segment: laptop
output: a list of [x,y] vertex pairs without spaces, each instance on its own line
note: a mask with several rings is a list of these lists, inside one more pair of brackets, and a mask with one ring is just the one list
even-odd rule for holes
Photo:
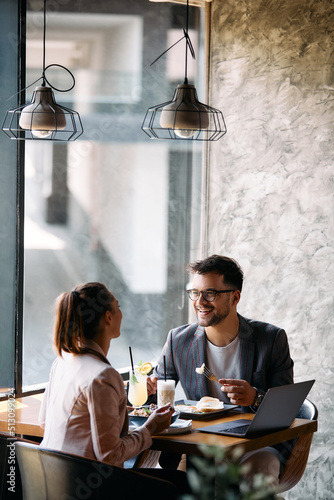
[[288,428],[296,417],[315,380],[310,380],[303,382],[270,388],[266,393],[253,419],[242,419],[200,428],[196,429],[202,432],[250,438],[261,433],[265,433],[272,432]]

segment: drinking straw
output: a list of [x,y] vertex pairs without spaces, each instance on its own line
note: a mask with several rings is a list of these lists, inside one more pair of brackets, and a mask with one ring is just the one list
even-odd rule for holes
[[166,382],[166,358],[164,354],[163,358],[164,366],[164,379]]
[[135,373],[133,359],[132,354],[132,350],[130,346],[129,345],[129,349],[131,364],[133,374]]

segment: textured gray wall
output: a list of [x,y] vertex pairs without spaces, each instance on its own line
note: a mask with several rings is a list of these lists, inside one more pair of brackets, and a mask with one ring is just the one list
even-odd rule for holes
[[224,139],[209,145],[208,200],[208,236],[205,253],[222,253],[236,258],[244,269],[246,282],[238,312],[246,316],[271,322],[285,328],[288,334],[292,356],[295,361],[295,381],[313,378],[317,381],[309,396],[319,408],[319,429],[314,438],[308,465],[302,481],[292,490],[283,496],[287,499],[334,499],[333,469],[334,459],[333,405],[334,393],[334,338],[333,331],[334,315],[333,300],[334,282],[333,194],[334,182],[333,162],[334,88],[334,5],[332,0],[213,0],[212,5],[211,105],[223,111],[228,131]]

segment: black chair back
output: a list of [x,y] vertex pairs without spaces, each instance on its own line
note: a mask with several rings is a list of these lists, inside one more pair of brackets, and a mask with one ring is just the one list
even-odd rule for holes
[[305,399],[305,400],[298,413],[297,418],[299,418],[311,420],[317,420],[318,416],[318,412],[317,408],[314,403],[312,403],[309,399]]
[[0,434],[0,500],[22,500],[22,494],[20,473],[16,458],[15,446],[16,438],[5,434]]
[[[280,476],[279,485],[277,488],[277,493],[287,491],[295,486],[299,482],[302,477],[307,464],[312,441],[313,437],[313,433],[302,436],[297,439],[293,440],[294,445],[286,464]],[[297,418],[300,418],[310,420],[317,420],[318,416],[318,411],[316,405],[306,398],[298,413]]]
[[132,500],[136,497],[146,494],[159,496],[159,500],[176,500],[178,495],[177,489],[172,483],[135,472],[131,470],[112,466],[96,461],[56,451],[44,449],[39,446],[17,442],[16,451],[21,474],[23,494],[23,500],[55,500],[66,499],[74,500],[78,499],[91,500],[106,500],[117,499]]

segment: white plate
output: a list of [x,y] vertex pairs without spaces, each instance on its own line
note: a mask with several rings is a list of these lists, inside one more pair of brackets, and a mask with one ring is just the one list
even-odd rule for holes
[[[175,402],[175,409],[180,411],[180,416],[183,420],[189,418],[195,420],[212,420],[219,417],[223,416],[225,413],[239,407],[236,405],[224,404],[223,408],[215,411],[209,412],[202,412],[186,411],[188,406],[196,406],[198,401],[190,400],[179,400]],[[181,408],[178,408],[178,405],[181,405]]]
[[164,430],[161,434],[160,432],[159,435],[170,435],[186,433],[191,431],[192,425],[192,420],[184,420],[179,418],[175,423],[171,424],[169,428]]
[[[163,432],[158,434],[159,435],[169,435],[186,433],[191,431],[192,425],[192,421],[190,420],[183,420],[179,418],[176,422],[172,424],[169,428],[164,430]],[[131,431],[132,431],[139,427],[139,425],[134,424],[130,424],[129,429]]]

